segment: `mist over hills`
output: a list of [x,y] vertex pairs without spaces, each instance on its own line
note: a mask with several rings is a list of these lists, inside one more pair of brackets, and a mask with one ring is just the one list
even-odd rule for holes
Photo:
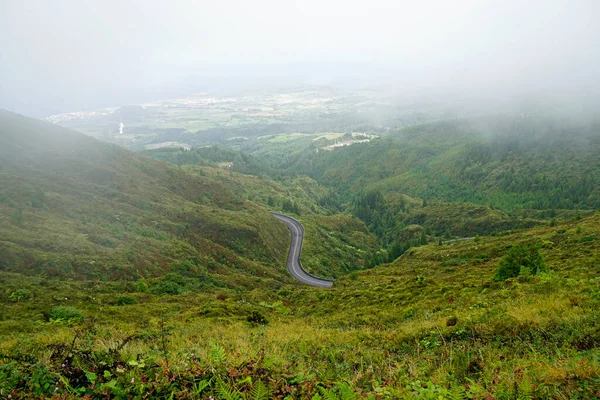
[[[27,398],[62,394],[73,399],[85,394],[124,398],[130,397],[231,398],[369,398],[478,398],[521,395],[539,399],[555,396],[594,398],[600,385],[597,359],[600,340],[598,279],[600,235],[596,202],[597,137],[595,131],[517,120],[510,123],[512,133],[527,125],[526,134],[490,136],[486,140],[464,120],[427,123],[337,150],[315,152],[312,138],[285,135],[263,140],[265,148],[283,143],[298,150],[294,158],[261,160],[260,169],[236,146],[193,150],[169,149],[146,153],[173,163],[159,161],[48,123],[0,111],[0,302],[0,336],[0,371],[8,371],[11,377],[0,380],[0,389]],[[303,287],[286,274],[284,261],[290,233],[267,212],[272,208],[295,216],[307,227],[302,262],[313,273],[337,278],[331,290]],[[517,274],[500,280],[497,270],[511,261],[511,253],[536,260],[535,269],[517,264]],[[496,176],[515,168],[508,187]],[[552,201],[554,190],[565,209],[535,199]],[[507,198],[504,211],[487,203]],[[218,166],[231,156],[237,169]],[[273,168],[277,165],[298,168],[295,174]],[[562,129],[574,134],[565,142]],[[489,198],[476,196],[486,190]]]
[[[176,169],[68,130],[2,111],[2,159],[3,250],[2,267],[16,271],[24,269],[32,273],[88,278],[135,278],[149,274],[163,273],[174,260],[194,260],[196,265],[202,263],[205,275],[207,262],[217,271],[223,268],[223,263],[240,263],[239,270],[250,269],[255,273],[260,269],[268,276],[282,278],[281,271],[264,269],[260,262],[280,264],[286,247],[285,230],[264,211],[240,198],[218,181],[205,177],[193,177]],[[232,253],[235,244],[248,248],[244,255]]]
[[[0,399],[389,400],[491,400],[600,399],[600,10],[598,0],[428,0],[176,1],[112,0],[0,1]],[[289,230],[272,212],[287,215]]]
[[[0,389],[31,397],[62,391],[73,397],[85,393],[107,393],[113,397],[129,397],[142,390],[154,397],[241,396],[260,398],[279,396],[350,398],[386,393],[387,398],[423,398],[428,392],[444,398],[526,395],[543,399],[547,394],[596,396],[599,372],[595,360],[598,347],[598,217],[600,152],[597,125],[591,120],[534,114],[437,118],[430,108],[420,123],[371,135],[364,132],[262,133],[264,114],[243,138],[226,131],[226,140],[197,131],[191,134],[208,144],[190,149],[165,146],[136,153],[56,125],[0,110],[0,300],[7,305],[0,312],[0,334],[18,336],[0,345],[0,366],[14,375]],[[293,215],[306,226],[302,265],[316,275],[337,278],[331,291],[300,287],[284,270],[290,232],[269,214],[270,209]],[[35,373],[47,380],[66,379],[55,390],[33,385]],[[560,372],[577,378],[549,377],[559,359],[565,364]],[[170,384],[154,383],[156,375],[179,376]],[[512,267],[512,276],[499,278],[498,269]],[[50,362],[40,363],[51,341]],[[522,257],[527,266],[509,264],[514,257]],[[244,121],[221,111],[225,121]],[[509,372],[519,367],[530,372],[517,376]]]

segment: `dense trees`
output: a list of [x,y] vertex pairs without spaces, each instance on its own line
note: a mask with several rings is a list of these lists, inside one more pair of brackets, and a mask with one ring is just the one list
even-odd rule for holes
[[282,204],[282,211],[292,213],[296,214],[300,214],[299,208],[297,204],[289,199],[284,199],[283,203]]
[[514,245],[509,250],[506,255],[502,258],[496,271],[495,279],[499,281],[503,281],[509,278],[521,275],[533,275],[547,271],[547,266],[537,247],[529,247],[525,245]]
[[502,117],[471,120],[437,122],[403,129],[373,142],[349,147],[336,151],[305,155],[311,159],[289,167],[310,175],[321,183],[336,189],[344,201],[350,200],[357,191],[379,190],[382,194],[401,193],[427,200],[428,204],[435,201],[454,202],[469,202],[497,207],[505,211],[520,209],[592,209],[600,207],[600,133],[591,126],[569,121],[558,121],[551,117]]

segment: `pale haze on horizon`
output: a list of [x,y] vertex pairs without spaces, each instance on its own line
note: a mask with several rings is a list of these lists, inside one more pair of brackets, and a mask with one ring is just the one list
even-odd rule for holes
[[345,1],[341,0],[265,1],[158,1],[0,0],[0,107],[33,116],[139,102],[203,88],[261,86],[306,83],[376,85],[400,92],[461,94],[482,92],[487,94],[538,91],[566,93],[572,96],[597,96],[600,84],[600,2],[594,0],[500,1]]

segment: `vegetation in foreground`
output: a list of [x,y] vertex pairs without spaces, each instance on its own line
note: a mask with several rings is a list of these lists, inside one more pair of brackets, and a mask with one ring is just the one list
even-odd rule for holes
[[[591,399],[600,396],[600,277],[600,215],[512,233],[441,245],[430,244],[410,250],[392,264],[350,275],[337,281],[333,289],[324,291],[290,284],[274,291],[266,288],[245,292],[223,289],[203,291],[186,290],[179,294],[151,293],[149,279],[135,283],[62,281],[3,272],[0,300],[4,305],[0,325],[3,340],[0,349],[0,393],[14,397],[97,398],[271,398],[356,399],[360,398]],[[524,267],[516,277],[498,280],[497,271],[524,248],[535,249],[545,268],[536,273]]]

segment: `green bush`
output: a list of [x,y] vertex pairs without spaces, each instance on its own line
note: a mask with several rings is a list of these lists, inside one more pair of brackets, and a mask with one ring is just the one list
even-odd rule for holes
[[530,247],[522,245],[514,245],[509,250],[500,262],[500,263],[496,271],[495,280],[499,281],[503,281],[508,278],[520,276],[520,274],[535,275],[541,272],[547,272],[547,267],[537,247]]
[[577,241],[579,243],[583,243],[592,242],[596,239],[595,235],[586,235],[588,236],[584,236]]
[[119,296],[115,301],[115,305],[120,306],[133,304],[137,303],[137,299],[133,297],[129,296]]
[[105,237],[101,239],[99,243],[101,246],[110,248],[114,248],[117,246],[117,242],[111,238],[109,237]]
[[27,289],[19,289],[15,291],[9,296],[9,301],[14,302],[18,302],[22,300],[26,300],[30,299],[34,296],[33,295],[31,291]]
[[252,313],[247,317],[247,321],[254,324],[259,324],[264,325],[268,324],[268,321],[264,315],[257,311],[252,311]]
[[165,280],[159,282],[151,287],[149,291],[152,294],[160,295],[164,294],[175,295],[182,293],[184,289],[181,285],[175,282],[169,280]]
[[144,293],[148,291],[148,286],[141,278],[136,284],[136,291],[142,293]]
[[83,314],[76,309],[72,307],[66,306],[54,306],[46,315],[48,321],[54,323],[63,323],[74,322],[79,320],[83,318]]

